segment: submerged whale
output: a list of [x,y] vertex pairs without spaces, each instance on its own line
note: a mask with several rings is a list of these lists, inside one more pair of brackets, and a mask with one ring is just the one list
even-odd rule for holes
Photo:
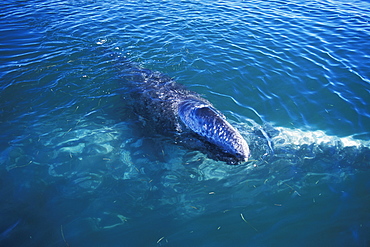
[[[339,158],[341,164],[349,164],[356,167],[363,166],[363,161],[369,159],[369,143],[358,140],[350,140],[327,136],[319,132],[305,132],[295,131],[285,128],[274,127],[267,124],[261,126],[251,120],[246,120],[249,124],[236,123],[232,125],[227,121],[225,116],[220,112],[207,100],[203,98],[197,93],[189,90],[169,77],[159,72],[146,69],[132,63],[121,57],[118,61],[119,70],[132,99],[126,101],[131,103],[134,110],[144,121],[145,129],[154,129],[158,133],[171,136],[177,142],[188,148],[198,150],[216,160],[224,161],[228,164],[238,164],[249,160],[253,150],[253,159],[263,163],[273,163],[277,160],[283,160],[288,163],[292,161],[292,157],[296,155],[299,162],[307,160],[314,161],[318,157],[329,157],[333,161]],[[239,132],[241,131],[248,136],[248,143]],[[117,54],[114,54],[115,58],[117,64]],[[351,160],[355,154],[357,159]]]
[[149,126],[155,128],[158,132],[166,135],[171,134],[176,137],[180,137],[180,142],[189,147],[195,148],[207,153],[213,159],[225,161],[230,164],[236,164],[244,161],[248,161],[250,154],[250,150],[246,140],[242,136],[238,130],[229,123],[224,115],[220,112],[207,100],[201,97],[198,93],[187,90],[184,86],[177,83],[172,79],[159,72],[153,71],[135,66],[126,61],[123,65],[127,68],[123,74],[123,78],[128,81],[129,89],[135,111],[139,115],[150,122]]

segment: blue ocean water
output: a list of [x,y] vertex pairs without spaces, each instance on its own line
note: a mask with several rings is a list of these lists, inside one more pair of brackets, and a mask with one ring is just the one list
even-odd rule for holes
[[[370,233],[370,143],[370,30],[369,3],[365,1],[206,1],[176,1],[32,0],[28,1],[4,0],[0,12],[0,246],[298,246],[370,246]],[[212,102],[242,134],[250,143],[252,155],[250,163],[233,166],[210,159],[204,154],[176,145],[166,138],[149,134],[151,126],[141,125],[129,108],[120,66],[110,55],[114,51],[143,67],[164,73]],[[264,141],[269,129],[279,130],[279,135],[271,137],[274,153]]]

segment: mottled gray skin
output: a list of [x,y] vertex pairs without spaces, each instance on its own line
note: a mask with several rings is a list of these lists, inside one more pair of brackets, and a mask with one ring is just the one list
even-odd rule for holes
[[250,153],[248,144],[241,135],[231,124],[227,122],[225,117],[221,113],[214,109],[212,105],[208,104],[207,102],[201,101],[197,98],[187,98],[178,104],[178,116],[186,126],[199,135],[206,138],[206,140],[215,145],[225,152],[234,156],[239,160],[247,161]]
[[163,134],[174,133],[179,135],[192,133],[196,138],[205,144],[204,146],[211,150],[215,153],[212,158],[223,160],[231,164],[236,164],[242,161],[247,161],[250,155],[249,146],[237,129],[227,122],[225,116],[214,108],[211,103],[203,98],[198,94],[188,90],[170,78],[158,72],[154,72],[146,69],[142,69],[135,67],[131,67],[124,76],[126,80],[130,80],[131,90],[135,111],[145,119],[149,119],[153,126],[159,132]]

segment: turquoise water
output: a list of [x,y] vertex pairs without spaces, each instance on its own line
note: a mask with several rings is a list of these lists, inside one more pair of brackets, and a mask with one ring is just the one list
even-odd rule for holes
[[[35,1],[5,0],[0,8],[0,210],[0,246],[348,246],[370,246],[370,154],[369,150],[370,124],[370,30],[369,3],[365,1],[215,1]],[[210,101],[222,112],[250,143],[252,155],[250,163],[233,166],[207,158],[205,154],[181,147],[166,138],[151,133],[151,127],[140,124],[127,101],[121,66],[110,55],[113,51],[146,68],[166,74]],[[270,138],[275,152],[270,151],[263,134],[270,128],[278,129],[280,134]]]

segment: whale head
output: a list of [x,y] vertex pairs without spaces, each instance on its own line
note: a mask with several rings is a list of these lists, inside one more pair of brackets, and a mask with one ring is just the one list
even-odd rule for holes
[[209,103],[197,98],[188,98],[180,102],[178,106],[178,115],[184,125],[203,138],[207,141],[215,145],[224,153],[234,158],[237,162],[242,161],[247,161],[250,155],[249,146],[238,130],[233,127],[230,123],[226,121],[225,117],[219,112]]

